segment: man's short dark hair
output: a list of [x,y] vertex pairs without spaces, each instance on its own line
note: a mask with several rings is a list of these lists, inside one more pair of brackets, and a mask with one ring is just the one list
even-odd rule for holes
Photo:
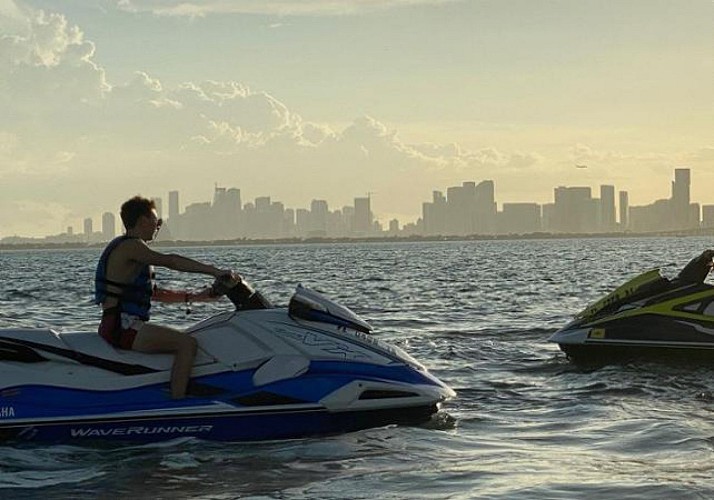
[[122,204],[120,214],[123,224],[127,230],[132,229],[136,225],[139,218],[143,215],[150,216],[151,210],[156,208],[155,201],[137,195]]

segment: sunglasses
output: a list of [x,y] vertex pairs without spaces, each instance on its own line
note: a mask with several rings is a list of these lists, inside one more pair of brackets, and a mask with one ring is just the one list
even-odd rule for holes
[[157,231],[159,229],[160,229],[163,223],[163,222],[162,218],[158,218],[154,220],[152,216],[151,218],[149,215],[148,219],[155,223]]

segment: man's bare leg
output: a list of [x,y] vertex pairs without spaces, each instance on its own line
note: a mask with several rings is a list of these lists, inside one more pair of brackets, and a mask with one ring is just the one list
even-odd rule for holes
[[146,323],[139,329],[132,346],[132,350],[149,353],[175,353],[171,376],[171,398],[178,399],[185,397],[186,391],[197,349],[197,343],[195,339],[186,333],[167,327]]

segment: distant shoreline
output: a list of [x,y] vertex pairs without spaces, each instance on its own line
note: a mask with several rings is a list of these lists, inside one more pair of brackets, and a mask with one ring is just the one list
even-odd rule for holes
[[[537,233],[510,235],[480,235],[458,236],[390,236],[351,238],[297,238],[210,240],[203,241],[183,240],[161,240],[153,242],[152,246],[163,247],[250,246],[327,244],[342,243],[399,243],[422,242],[471,241],[551,240],[572,239],[648,238],[667,237],[714,237],[714,229],[708,228],[686,231],[680,231],[636,233],[629,232],[621,233]],[[103,248],[107,242],[93,243],[70,242],[64,243],[31,242],[33,243],[0,244],[0,251],[9,250],[34,250]]]

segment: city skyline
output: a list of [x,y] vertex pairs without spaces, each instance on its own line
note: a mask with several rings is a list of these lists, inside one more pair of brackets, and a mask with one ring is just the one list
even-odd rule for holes
[[340,208],[371,192],[382,220],[414,221],[420,215],[420,203],[431,198],[431,190],[489,178],[499,187],[499,203],[548,202],[554,186],[597,185],[602,179],[628,193],[631,206],[669,197],[670,172],[680,166],[696,172],[690,195],[704,204],[714,204],[714,150],[710,87],[714,74],[713,4],[708,0],[603,2],[596,0],[574,2],[457,0],[287,0],[283,2],[144,0],[0,0],[0,236],[51,234],[117,207],[131,195],[180,191],[187,204],[207,199],[211,185],[240,186],[244,193],[267,193],[291,207],[306,207],[314,197]]
[[[629,204],[629,193],[607,184],[599,184],[599,198],[589,186],[554,186],[552,202],[540,205],[534,202],[498,203],[495,183],[490,180],[462,182],[460,186],[450,186],[445,191],[433,190],[431,201],[422,202],[422,216],[412,223],[396,220],[380,221],[372,207],[370,196],[354,198],[353,205],[332,209],[326,200],[313,199],[309,208],[291,208],[268,196],[260,196],[244,203],[240,188],[214,186],[213,200],[181,205],[179,191],[168,192],[168,212],[164,212],[164,197],[152,196],[159,217],[164,219],[164,226],[156,238],[160,241],[214,241],[307,238],[353,238],[395,236],[446,236],[555,234],[646,233],[714,228],[714,206],[699,203],[691,197],[692,172],[688,168],[674,169],[669,198],[653,200],[649,204],[638,206]],[[117,227],[121,225],[118,215],[107,211],[102,214],[99,230],[95,231],[92,217],[83,218],[83,233],[75,232],[71,225],[64,233],[46,236],[42,241],[53,243],[93,243],[106,242],[118,234]],[[5,237],[0,242],[6,244],[40,242],[31,238]]]

